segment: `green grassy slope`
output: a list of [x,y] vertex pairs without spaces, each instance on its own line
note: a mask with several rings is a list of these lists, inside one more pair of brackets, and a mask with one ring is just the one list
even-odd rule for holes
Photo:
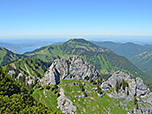
[[[11,61],[19,59],[23,57],[22,55],[16,54],[4,48],[0,47],[0,66],[5,65]],[[24,57],[25,57],[25,56],[24,55]]]
[[[37,89],[33,92],[32,96],[34,97],[36,101],[40,102],[46,106],[47,107],[52,109],[53,110],[61,113],[62,112],[58,109],[57,108],[57,96],[52,92],[50,91],[52,90],[46,91],[46,88],[41,89],[43,88],[39,89],[41,88]],[[43,91],[45,91],[45,94],[43,94]]]
[[[123,107],[119,106],[121,102],[124,102],[124,100],[120,99],[116,99],[108,97],[105,93],[104,96],[102,98],[98,96],[96,91],[93,90],[93,88],[96,88],[96,85],[91,85],[90,82],[87,81],[81,82],[85,84],[84,88],[88,96],[87,97],[83,97],[82,96],[83,93],[78,85],[73,85],[74,82],[80,83],[79,82],[78,80],[62,80],[62,82],[57,86],[59,86],[58,90],[59,92],[59,88],[63,88],[65,96],[67,96],[73,103],[73,105],[77,107],[77,113],[81,113],[92,114],[94,113],[99,114],[105,114],[109,113],[114,114],[125,114],[129,111],[125,110],[126,106],[128,109],[129,110],[133,109],[136,106],[134,106],[132,101],[128,102],[125,102],[125,107]],[[36,100],[41,102],[41,103],[46,105],[48,107],[52,107],[53,110],[58,110],[57,107],[57,94],[53,94],[55,93],[55,89],[53,92],[50,87],[49,91],[45,88],[38,89],[36,89],[34,93],[33,91],[33,96]],[[81,97],[77,98],[74,96],[81,96]]]
[[14,61],[13,61],[3,67],[6,72],[8,72],[8,71],[13,69],[14,70],[18,73],[20,72],[26,76],[33,75],[31,76],[39,77],[43,77],[45,72],[46,72],[47,69],[50,65],[50,63],[44,62],[42,60],[34,58],[23,58],[25,59],[21,59]]
[[149,75],[152,75],[152,50],[148,50],[150,51],[145,51],[139,54],[140,55],[136,55],[136,56],[131,58],[131,61],[137,66],[141,69],[146,73]]
[[[147,85],[149,85],[150,88],[152,88],[152,81],[151,83],[152,77],[152,53],[151,48],[152,50],[152,45],[142,45],[131,43],[122,43],[106,42],[92,42],[95,44],[101,47],[105,47],[110,49],[117,54],[125,57],[129,59],[133,64],[144,72],[141,77],[143,78]],[[146,74],[147,76],[143,75]]]
[[61,45],[52,45],[45,47],[39,49],[29,53],[27,53],[24,55],[31,57],[38,58],[44,61],[51,62],[55,59],[58,58],[62,58],[73,55],[77,55],[81,56],[84,60],[94,65],[101,73],[105,74],[109,74],[114,73],[112,72],[119,69],[123,69],[127,71],[128,71],[135,76],[140,76],[141,78],[144,74],[136,67],[125,58],[117,55],[108,49],[99,47],[94,44],[83,39],[73,39],[71,40],[70,40]]
[[142,52],[147,50],[152,49],[152,46],[150,45],[143,45],[127,42],[129,43],[117,43],[108,41],[106,42],[92,42],[95,44],[101,47],[103,47],[107,48],[111,50],[117,54],[125,57],[129,59],[130,61],[130,58],[139,54]]

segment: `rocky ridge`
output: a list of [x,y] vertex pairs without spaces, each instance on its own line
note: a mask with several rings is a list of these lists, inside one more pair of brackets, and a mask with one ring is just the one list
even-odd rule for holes
[[121,71],[118,71],[116,72],[105,82],[103,82],[102,87],[103,90],[109,90],[111,87],[114,88],[116,84],[116,80],[117,81],[119,82],[123,80],[127,82],[129,87],[124,88],[127,89],[128,89],[129,93],[132,97],[135,96],[140,96],[142,97],[148,94],[149,94],[150,91],[148,87],[144,84],[143,80],[139,77],[137,77],[133,79],[130,77],[131,76]]
[[[121,99],[125,99],[127,103],[128,102],[134,99],[135,98],[137,99],[138,105],[138,109],[135,109],[135,108],[130,112],[134,113],[143,114],[141,113],[145,114],[149,114],[152,113],[152,99],[151,101],[152,97],[152,94],[147,86],[145,85],[144,84],[143,80],[139,77],[137,77],[133,79],[127,74],[121,71],[118,71],[114,73],[107,81],[103,82],[101,86],[102,90],[106,92],[108,90],[112,91],[109,93],[107,93],[108,96],[112,98]],[[122,87],[121,85],[121,87],[119,91],[120,92],[116,92],[115,87],[116,89],[116,84],[117,82],[121,82],[123,80],[127,83],[128,87],[127,85],[124,90]],[[113,92],[112,89],[112,88],[114,88]],[[128,90],[128,94],[127,92]]]
[[49,68],[47,72],[46,72],[44,77],[41,79],[41,83],[45,85],[46,83],[47,85],[52,84],[52,85],[59,84],[60,82],[60,80],[65,79],[72,79],[85,80],[86,78],[90,78],[91,76],[92,80],[97,80],[99,76],[99,72],[96,70],[94,66],[84,61],[83,60],[83,59],[78,56],[72,56],[65,59],[56,59]]
[[[101,87],[102,91],[105,91],[105,94],[109,96],[110,98],[119,99],[125,99],[125,102],[133,101],[135,97],[137,100],[138,105],[138,109],[135,108],[131,110],[126,109],[129,113],[148,114],[152,113],[152,94],[149,89],[144,83],[142,79],[140,77],[132,78],[127,74],[121,71],[116,71],[107,81],[103,81],[100,87]],[[87,80],[91,77],[92,80],[97,81],[97,80],[100,76],[98,71],[96,70],[94,66],[84,61],[78,56],[72,56],[65,59],[56,59],[48,69],[44,76],[40,81],[41,86],[46,85],[50,85],[48,84],[55,85],[61,83],[59,82],[65,79],[69,80],[73,79],[82,80]],[[76,113],[76,108],[75,104],[71,101],[69,96],[65,96],[64,91],[61,86],[60,89],[60,95],[57,99],[57,104],[59,105],[56,107],[62,111],[62,113],[68,113],[72,114]],[[20,72],[17,77],[15,74],[16,74],[14,70],[11,70],[7,73],[9,74],[14,78],[20,80],[25,80],[27,86],[35,83],[37,79],[33,76],[29,76],[25,77]],[[117,93],[115,89],[117,82],[121,83],[121,87]],[[123,79],[126,84],[125,88],[122,87],[122,81]],[[123,102],[120,103],[121,107],[122,107],[126,104]],[[103,94],[99,94],[97,93],[102,100]],[[78,83],[74,83],[74,85],[78,85]]]

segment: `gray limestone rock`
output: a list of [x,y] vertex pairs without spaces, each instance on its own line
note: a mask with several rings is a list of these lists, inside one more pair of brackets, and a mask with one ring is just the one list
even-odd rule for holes
[[11,78],[14,78],[14,80],[19,80],[21,82],[25,82],[26,85],[32,85],[30,84],[35,85],[36,84],[37,78],[34,76],[29,76],[25,77],[25,75],[23,75],[20,71],[18,74],[13,70],[11,70],[7,73],[9,74],[13,77]]
[[104,95],[102,94],[97,93],[98,96],[101,97]]
[[24,82],[25,80],[25,75],[24,77],[22,73],[19,73],[17,77],[15,78],[17,79],[21,82]]
[[57,102],[58,106],[56,107],[58,108],[63,112],[61,113],[68,114],[75,114],[76,110],[76,108],[73,104],[73,103],[69,98],[64,95],[64,91],[61,87],[60,90],[60,97],[58,97]]
[[88,63],[83,61],[83,59],[82,59],[78,56],[72,56],[65,59],[56,59],[49,68],[47,72],[45,74],[41,81],[43,85],[48,84],[46,85],[50,84],[54,85],[60,83],[60,80],[63,79],[70,79],[85,80],[85,79],[90,77],[91,76],[93,80],[97,80],[99,76],[99,72],[96,70],[94,66]]
[[103,82],[101,86],[101,88],[103,91],[108,90],[112,87],[111,85],[105,82]]
[[[105,91],[110,89],[111,88],[115,88],[116,82],[116,81],[121,82],[123,81],[121,80],[126,80],[124,81],[128,83],[128,85],[129,86],[125,87],[125,90],[121,88],[120,87],[118,94],[116,91],[114,92],[107,93],[108,96],[112,98],[120,99],[124,99],[127,102],[133,100],[133,99],[135,95],[138,103],[139,103],[138,106],[139,109],[135,109],[135,107],[131,112],[131,113],[140,114],[150,114],[152,113],[151,108],[152,110],[152,92],[151,94],[149,88],[145,85],[143,81],[140,77],[135,77],[137,78],[133,79],[127,74],[120,71],[118,71],[114,73],[107,81],[103,82],[101,86],[102,90],[104,90]],[[122,103],[121,102],[120,106],[123,107]],[[140,103],[144,104],[144,106],[140,105]],[[126,93],[129,92],[129,94]],[[141,111],[142,109],[142,113]]]
[[35,85],[36,84],[36,80],[38,80],[34,77],[36,76],[27,76],[26,79],[26,85]]
[[[126,95],[127,91],[129,91],[129,95],[133,97],[134,96],[143,96],[149,94],[150,90],[149,89],[145,84],[144,86],[144,83],[142,79],[138,77],[135,79],[131,79],[130,75],[127,74],[121,71],[119,71],[115,72],[106,82],[103,82],[101,86],[102,90],[109,90],[111,87],[114,88],[116,84],[116,81],[121,82],[122,80],[126,80],[124,81],[127,82],[129,87],[126,87],[125,90],[121,89],[120,93],[125,93]],[[110,96],[115,96],[120,95],[118,94],[116,95],[112,95]],[[125,96],[125,95],[122,94],[122,96],[126,97]]]
[[138,77],[136,78],[137,88],[137,96],[143,96],[147,94],[149,94],[150,91],[149,88],[147,88],[146,84],[145,86],[142,79]]
[[14,70],[10,70],[9,72],[8,70],[8,74],[10,74],[12,78],[15,78],[15,74],[16,74]]
[[131,79],[130,75],[127,74],[121,71],[118,71],[116,72],[105,82],[111,85],[113,87],[115,87],[116,83],[116,81],[122,81],[123,78],[126,82],[127,81]]

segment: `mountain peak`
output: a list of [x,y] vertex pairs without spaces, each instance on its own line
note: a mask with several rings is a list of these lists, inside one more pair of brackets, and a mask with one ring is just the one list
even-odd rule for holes
[[82,38],[73,38],[75,39],[71,39],[67,42],[79,42],[83,43],[87,43],[90,42]]
[[65,44],[76,44],[85,46],[90,47],[99,48],[99,47],[91,42],[86,40],[82,38],[74,38],[76,39],[71,39],[64,43]]

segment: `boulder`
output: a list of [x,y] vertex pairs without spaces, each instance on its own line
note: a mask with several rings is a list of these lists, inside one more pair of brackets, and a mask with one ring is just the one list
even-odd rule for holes
[[149,94],[150,91],[148,87],[145,85],[144,84],[143,80],[139,77],[136,78],[137,88],[137,96],[143,96],[147,94]]
[[103,96],[103,93],[99,94],[101,93],[97,93],[98,96],[101,97]]
[[108,90],[112,87],[111,85],[105,82],[103,82],[101,86],[101,88],[103,91]]

